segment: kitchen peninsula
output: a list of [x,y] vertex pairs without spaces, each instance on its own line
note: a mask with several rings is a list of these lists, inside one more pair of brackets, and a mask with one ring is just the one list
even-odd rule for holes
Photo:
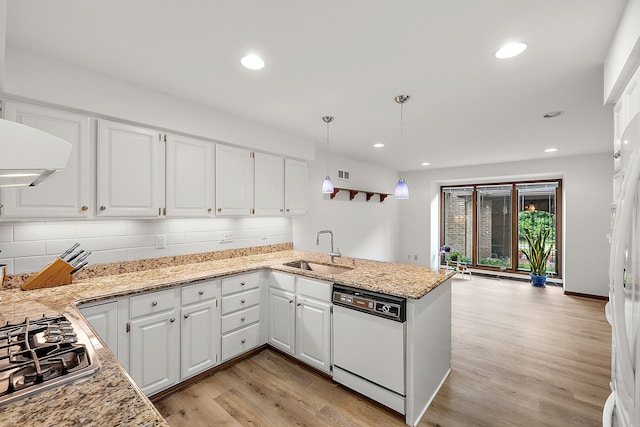
[[[22,292],[15,286],[1,291],[0,312],[0,324],[20,322],[29,317],[62,313],[81,324],[94,345],[101,367],[96,374],[75,380],[0,407],[0,425],[50,425],[65,426],[114,424],[141,426],[165,426],[166,422],[123,368],[113,353],[96,336],[78,309],[78,305],[174,288],[211,279],[259,271],[267,278],[274,272],[288,276],[302,277],[390,295],[407,299],[406,336],[406,421],[412,425],[417,423],[449,373],[451,329],[450,296],[450,282],[451,272],[404,264],[381,262],[344,257],[336,259],[335,264],[346,268],[338,274],[303,269],[285,265],[293,261],[304,260],[322,265],[330,264],[328,255],[292,250],[289,245],[262,254],[260,247],[251,252],[233,253],[227,258],[208,260],[194,258],[193,262],[170,266],[160,263],[156,269],[148,260],[144,270],[84,278],[71,285]],[[263,332],[260,345],[267,344],[266,336]]]

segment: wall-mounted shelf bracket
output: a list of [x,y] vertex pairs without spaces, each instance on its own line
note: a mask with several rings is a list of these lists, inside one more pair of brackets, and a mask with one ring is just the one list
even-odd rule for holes
[[375,195],[379,195],[379,200],[381,204],[389,194],[385,193],[368,191],[334,187],[334,191],[330,195],[330,199],[334,199],[337,193],[341,191],[349,191],[349,200],[353,200],[358,193],[366,193],[366,201],[368,201]]

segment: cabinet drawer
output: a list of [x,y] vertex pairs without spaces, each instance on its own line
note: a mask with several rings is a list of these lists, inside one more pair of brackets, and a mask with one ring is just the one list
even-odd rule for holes
[[222,333],[224,334],[228,332],[253,323],[259,321],[259,306],[255,306],[250,308],[233,313],[222,317]]
[[302,277],[297,277],[297,290],[299,295],[310,297],[319,300],[326,302],[331,302],[331,296],[332,286],[330,283],[313,280]]
[[130,298],[130,317],[132,318],[160,312],[171,309],[175,306],[177,301],[176,296],[176,290],[172,289],[161,291],[148,293],[136,296]]
[[218,279],[213,281],[207,281],[185,286],[182,287],[182,304],[186,305],[214,298],[218,295],[217,288],[219,283]]
[[260,324],[258,323],[253,325],[239,330],[222,337],[222,357],[223,361],[243,353],[259,345],[260,330],[259,328]]
[[234,276],[222,279],[222,295],[227,295],[235,293],[242,291],[258,288],[260,283],[260,275],[259,271],[254,273],[251,273]]
[[222,315],[226,314],[254,305],[258,304],[260,300],[260,296],[259,289],[255,289],[250,291],[244,292],[229,296],[223,297],[222,302]]

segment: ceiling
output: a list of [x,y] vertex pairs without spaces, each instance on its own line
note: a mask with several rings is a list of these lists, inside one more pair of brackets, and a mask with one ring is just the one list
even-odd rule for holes
[[[612,151],[612,107],[603,105],[603,61],[627,0],[407,0],[399,1],[377,0],[94,0],[7,0],[7,45],[53,56],[181,98],[260,122],[316,142],[321,150],[325,150],[326,128],[320,117],[331,114],[331,152],[393,169],[401,169],[400,145],[404,144],[404,169],[437,168]],[[510,40],[528,43],[528,50],[513,59],[497,60],[494,55],[499,47]],[[250,51],[259,54],[267,64],[262,71],[252,71],[241,67],[239,59]],[[400,138],[400,108],[393,98],[402,93],[412,97],[404,107],[404,143]],[[560,109],[566,113],[554,119],[542,119],[542,114]],[[381,149],[371,148],[377,141],[387,145]],[[554,153],[543,153],[549,146],[559,149]]]

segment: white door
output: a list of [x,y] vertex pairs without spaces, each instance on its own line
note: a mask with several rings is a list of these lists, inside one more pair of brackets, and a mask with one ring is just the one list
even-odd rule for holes
[[331,367],[330,334],[330,304],[303,297],[297,297],[296,312],[296,357],[302,361],[323,371],[329,372]]
[[166,216],[197,217],[214,216],[214,154],[215,144],[208,141],[174,135],[168,135],[166,150]]
[[215,298],[204,302],[192,305],[181,309],[181,379],[191,376],[215,365],[219,361],[220,342],[219,318],[217,314]]
[[133,216],[156,217],[160,216],[164,207],[165,169],[164,135],[153,130],[105,120],[98,120],[98,131],[97,214],[101,216]]
[[118,326],[118,312],[117,301],[113,301],[84,307],[80,307],[80,311],[95,331],[105,343],[112,353],[118,356],[118,338],[117,334]]
[[256,215],[266,215],[275,216],[284,214],[284,162],[282,157],[273,155],[256,152],[254,156],[255,178],[255,185],[254,190],[255,200],[254,207]]
[[171,310],[131,321],[130,342],[129,373],[136,383],[146,395],[150,395],[174,384],[179,380],[180,371],[179,356],[180,334],[178,314],[176,310]]
[[48,218],[55,217],[76,218],[89,217],[92,213],[91,192],[93,177],[92,145],[94,140],[90,135],[91,119],[87,116],[37,105],[12,101],[4,101],[4,115],[5,119],[20,123],[52,134],[72,144],[72,151],[66,168],[56,173],[42,183],[34,187],[10,188],[3,189],[3,217],[33,217]]
[[285,159],[285,213],[288,215],[307,215],[307,163],[301,161],[290,159]]
[[286,292],[271,288],[269,290],[269,343],[286,352],[293,355],[295,352],[294,339],[295,341],[295,297],[293,293]]
[[216,144],[216,180],[215,184],[216,204],[216,214],[224,216],[227,215],[251,215],[253,207],[253,159],[250,151],[238,148]]

